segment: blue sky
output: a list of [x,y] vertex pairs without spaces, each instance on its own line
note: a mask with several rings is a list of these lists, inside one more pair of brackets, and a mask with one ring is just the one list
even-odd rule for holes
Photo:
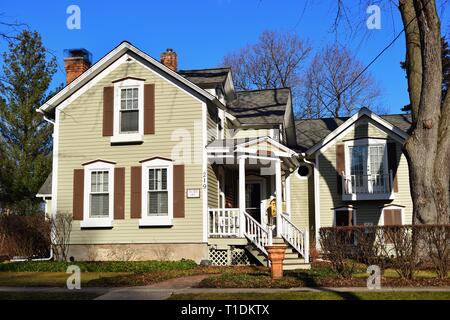
[[[123,1],[91,0],[59,0],[17,1],[2,1],[0,12],[9,20],[16,20],[28,24],[29,28],[41,33],[45,46],[57,56],[60,67],[52,85],[64,82],[63,63],[63,49],[84,47],[92,52],[95,62],[123,40],[127,40],[157,59],[167,47],[173,48],[179,55],[179,69],[192,69],[218,66],[224,54],[256,41],[262,30],[291,31],[310,41],[314,52],[336,40],[353,51],[365,65],[402,29],[399,13],[383,7],[381,12],[382,30],[368,30],[363,23],[368,16],[363,8],[357,6],[358,0],[345,1],[354,5],[349,22],[353,27],[358,37],[351,37],[343,30],[337,33],[330,32],[335,10],[335,0],[308,0],[305,5],[305,0],[288,1],[250,0],[191,0],[152,1],[136,0]],[[399,67],[399,61],[404,58],[404,41],[403,36],[369,69],[383,90],[382,103],[389,112],[398,113],[403,105],[408,104],[407,85],[403,72]],[[74,4],[81,8],[81,30],[70,30],[66,27],[67,7]],[[448,30],[449,16],[440,8],[443,30]]]

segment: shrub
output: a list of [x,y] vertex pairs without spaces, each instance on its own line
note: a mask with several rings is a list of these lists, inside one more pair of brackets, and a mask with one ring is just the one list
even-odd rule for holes
[[353,243],[354,245],[354,230],[349,227],[338,227],[334,228],[320,228],[320,244],[323,251],[323,257],[331,262],[331,267],[340,277],[346,278],[351,277],[356,267],[356,265],[352,259],[352,253],[354,250]]
[[76,265],[80,268],[82,272],[130,272],[137,273],[154,272],[172,270],[186,270],[196,268],[197,264],[191,260],[181,260],[179,261],[126,261],[116,261],[94,262],[83,262],[79,261],[75,262],[57,261],[37,261],[13,262],[0,264],[0,271],[23,272],[66,272],[68,265]]
[[425,225],[421,227],[423,231],[421,233],[422,235],[420,244],[421,252],[426,252],[426,255],[432,264],[436,273],[440,279],[446,278],[448,274],[450,263],[450,225]]
[[69,213],[58,212],[58,213],[50,218],[52,235],[52,247],[55,260],[67,261],[69,248],[70,244],[70,236],[72,229],[73,215]]
[[450,225],[400,225],[398,226],[365,226],[320,228],[320,241],[324,258],[330,261],[333,270],[343,277],[350,277],[356,267],[352,261],[359,261],[368,265],[375,264],[382,269],[393,267],[402,279],[412,279],[416,271],[427,262],[433,265],[439,278],[446,278],[450,263]]
[[0,215],[0,255],[9,256],[7,257],[19,256],[27,258],[42,257],[48,256],[51,243],[50,238],[50,222],[46,220],[43,214],[38,214],[30,216],[20,216],[10,214],[12,215]]

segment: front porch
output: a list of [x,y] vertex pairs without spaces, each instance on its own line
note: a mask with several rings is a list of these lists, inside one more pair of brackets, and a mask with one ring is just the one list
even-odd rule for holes
[[259,139],[240,143],[233,140],[231,145],[220,145],[220,141],[226,144],[229,140],[216,141],[213,146],[208,148],[208,157],[210,162],[215,168],[218,184],[218,208],[208,208],[208,233],[209,243],[216,243],[218,238],[222,242],[242,242],[250,245],[263,256],[267,256],[266,246],[276,243],[286,242],[295,255],[300,255],[305,263],[309,263],[309,236],[307,230],[301,230],[290,221],[290,196],[288,192],[287,177],[298,164],[295,152],[269,138]]

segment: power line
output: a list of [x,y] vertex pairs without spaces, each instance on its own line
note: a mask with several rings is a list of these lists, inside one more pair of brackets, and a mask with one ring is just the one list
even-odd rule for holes
[[[369,63],[362,71],[358,73],[354,79],[341,91],[341,95],[342,94],[352,86],[376,61],[393,45],[406,30],[412,22],[414,22],[417,18],[417,13],[398,34],[390,41],[388,45],[383,48]],[[330,105],[336,101],[336,100],[335,96],[327,105],[325,105],[324,109],[327,109]],[[429,4],[430,0],[421,8],[420,12],[421,11],[423,11],[424,7]],[[290,127],[286,127],[288,128],[292,127],[291,125]]]

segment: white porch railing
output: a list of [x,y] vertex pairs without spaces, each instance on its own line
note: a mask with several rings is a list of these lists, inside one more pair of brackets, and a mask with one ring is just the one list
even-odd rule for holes
[[308,230],[302,231],[292,223],[286,215],[282,213],[281,219],[282,223],[281,228],[281,236],[298,252],[304,257],[305,263],[309,263],[309,235]]
[[272,245],[273,241],[272,240],[272,232],[265,228],[258,222],[246,212],[243,212],[245,219],[245,228],[244,235],[262,252],[267,256],[267,252],[264,246]]
[[228,236],[239,236],[239,208],[215,208],[213,209],[209,209],[209,236],[221,236],[219,237]]
[[390,170],[388,174],[369,174],[347,175],[343,174],[343,180],[342,178],[343,188],[344,194],[351,195],[351,194],[372,195],[384,195],[392,193],[393,179],[392,170]]

